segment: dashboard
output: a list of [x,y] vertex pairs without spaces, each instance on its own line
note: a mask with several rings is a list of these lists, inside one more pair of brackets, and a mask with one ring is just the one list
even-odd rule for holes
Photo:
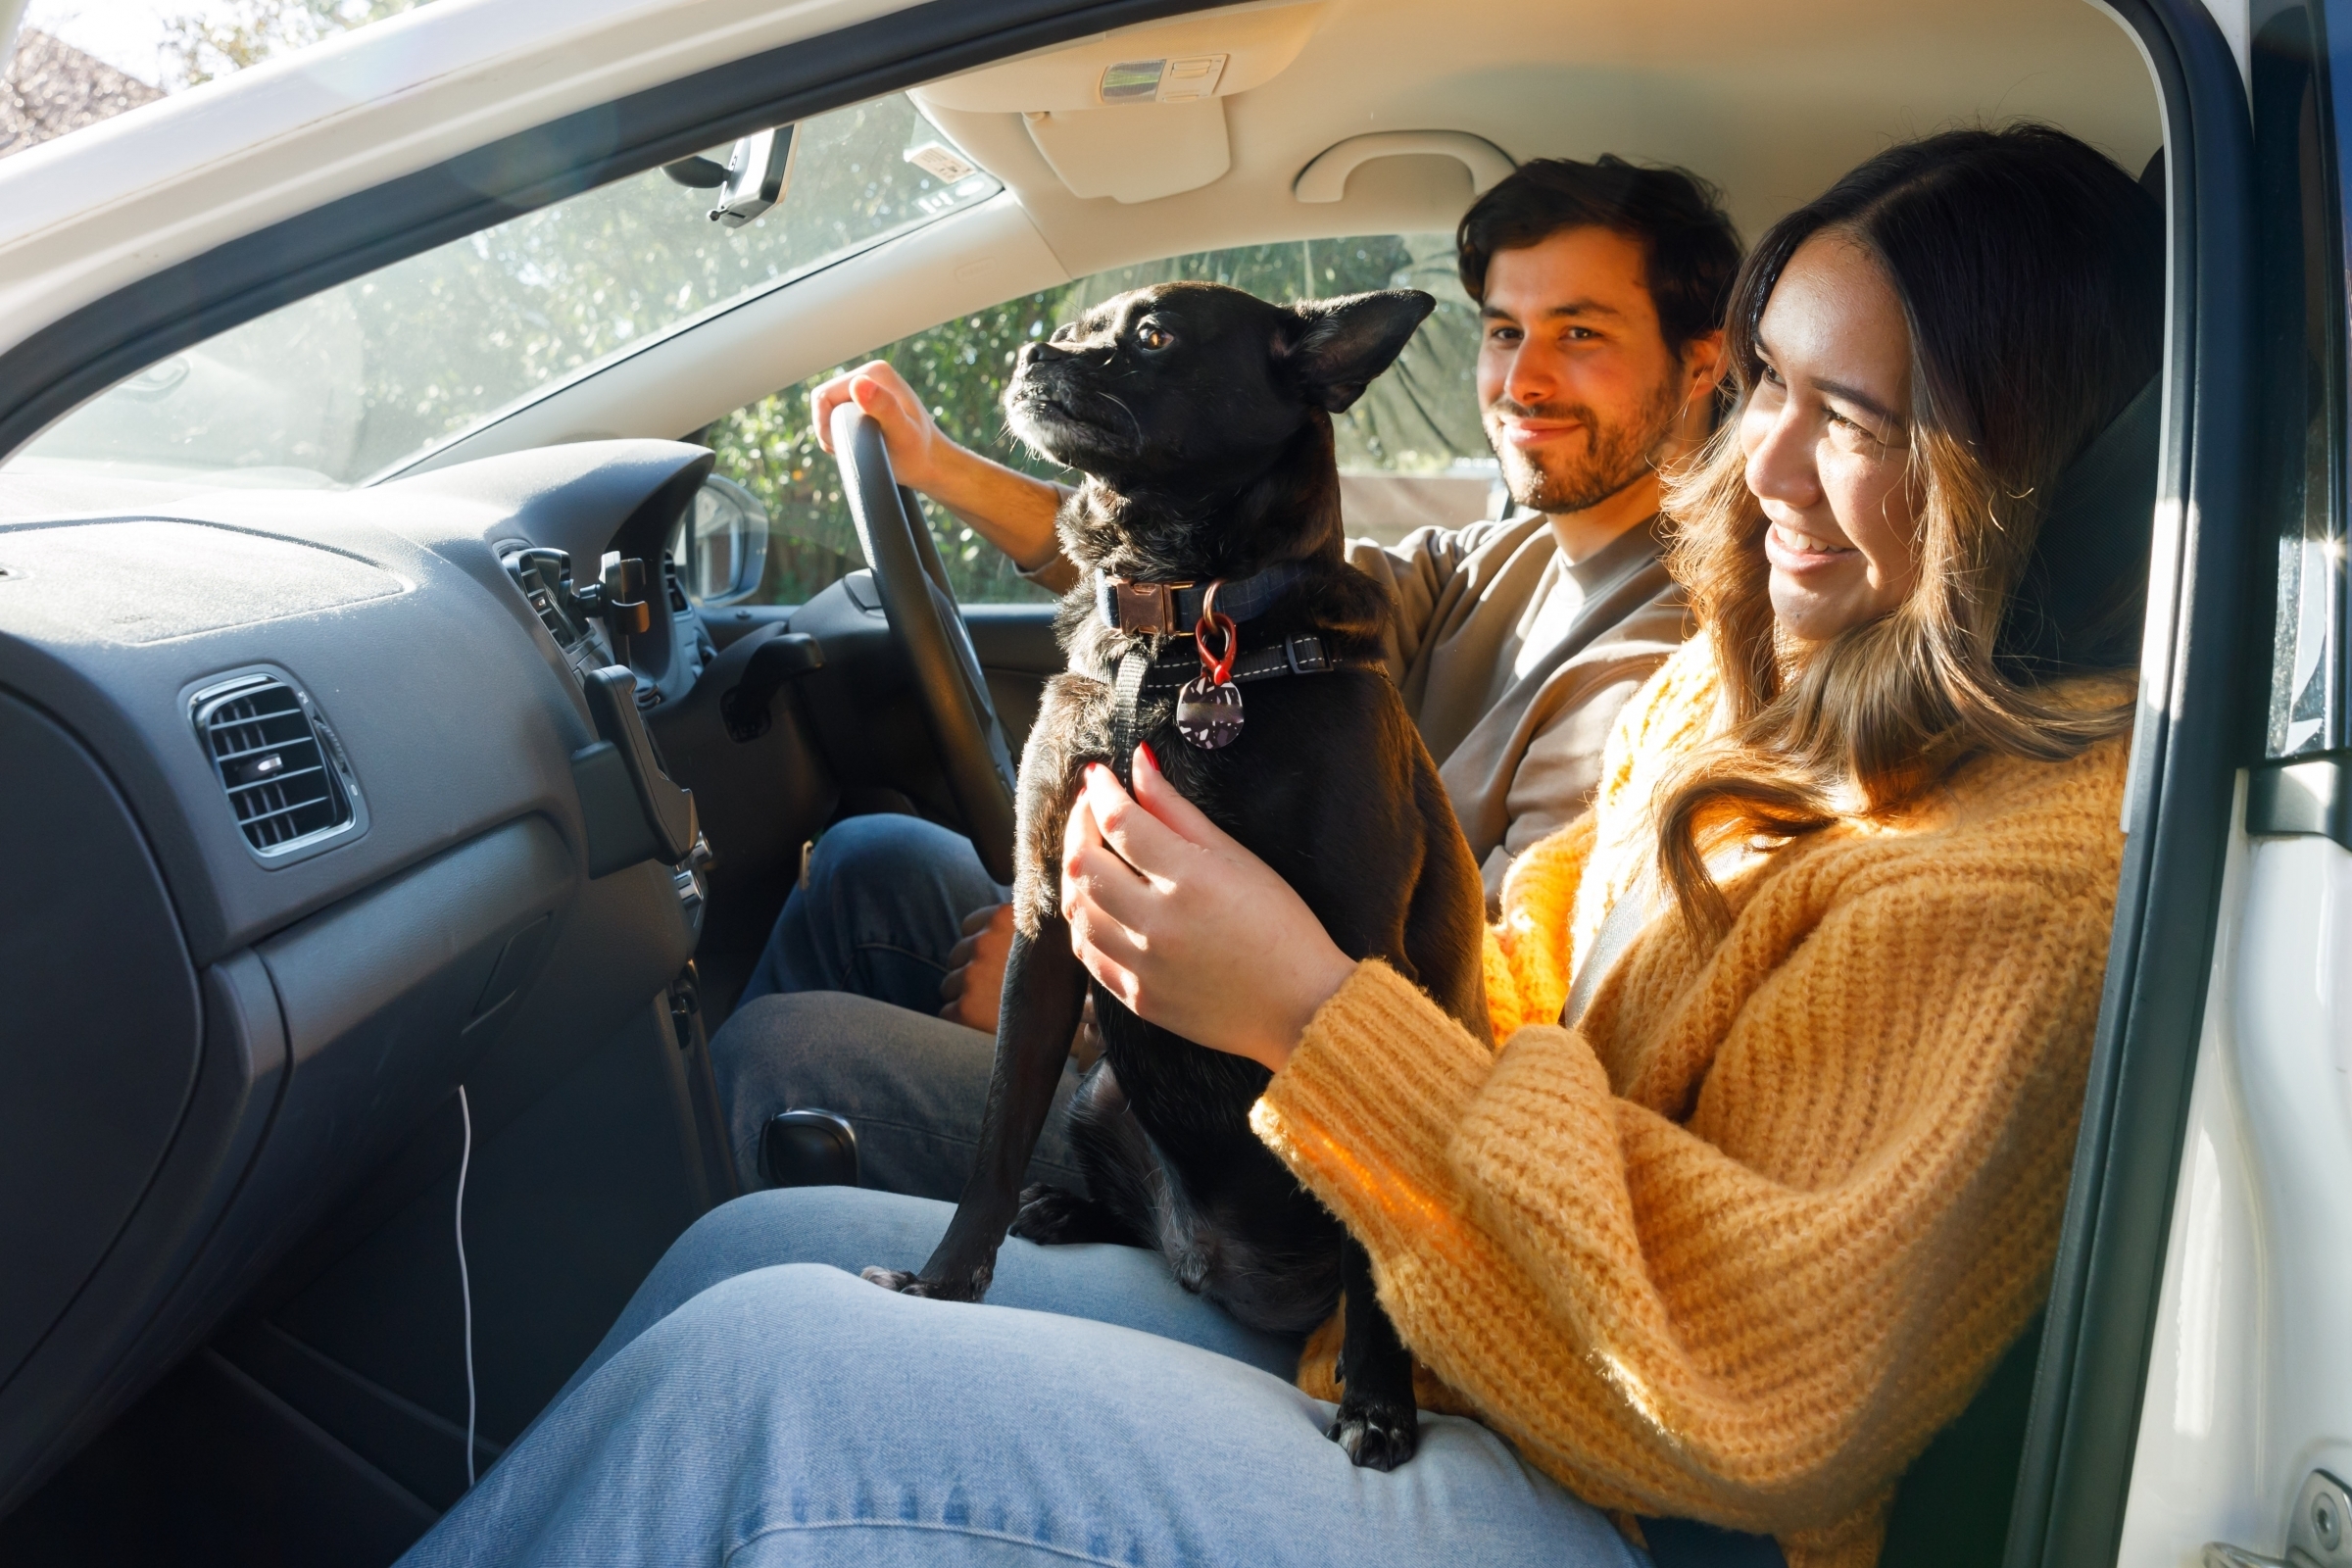
[[560,1075],[563,1049],[657,1003],[695,955],[708,858],[691,798],[671,780],[643,715],[710,706],[696,688],[717,656],[708,627],[665,568],[664,544],[711,463],[705,449],[662,441],[603,441],[496,458],[361,491],[219,491],[137,514],[64,511],[0,524],[0,983],[8,1002],[0,1103],[0,1250],[13,1283],[0,1297],[0,1513],[194,1345],[472,1073],[526,1049],[548,1059],[512,1072]]

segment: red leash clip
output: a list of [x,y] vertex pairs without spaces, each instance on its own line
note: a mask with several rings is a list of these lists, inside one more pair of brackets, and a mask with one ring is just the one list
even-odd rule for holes
[[[1204,596],[1201,616],[1196,625],[1195,634],[1204,678],[1211,687],[1228,684],[1238,646],[1238,630],[1232,618],[1214,610],[1215,595],[1222,584],[1222,579],[1211,583]],[[1214,656],[1210,653],[1208,640],[1212,630],[1222,634],[1222,653]]]
[[[1202,673],[1179,691],[1174,719],[1179,734],[1193,747],[1213,752],[1232,743],[1242,731],[1244,720],[1241,693],[1231,680],[1238,647],[1238,631],[1232,618],[1214,611],[1214,598],[1222,582],[1212,582],[1203,598],[1202,612],[1194,631]],[[1212,633],[1222,633],[1222,653],[1212,656],[1209,640]]]

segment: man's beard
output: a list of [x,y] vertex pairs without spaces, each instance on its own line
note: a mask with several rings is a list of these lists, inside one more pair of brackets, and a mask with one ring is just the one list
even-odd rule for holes
[[[1675,380],[1662,381],[1648,403],[1620,423],[1604,423],[1591,407],[1556,402],[1526,406],[1504,396],[1486,408],[1483,422],[1509,493],[1516,505],[1546,514],[1580,513],[1615,495],[1653,469],[1659,450],[1666,442],[1685,408]],[[1582,453],[1547,453],[1548,468],[1532,453],[1501,440],[1498,420],[1505,415],[1527,417],[1576,420],[1584,426],[1588,444]]]

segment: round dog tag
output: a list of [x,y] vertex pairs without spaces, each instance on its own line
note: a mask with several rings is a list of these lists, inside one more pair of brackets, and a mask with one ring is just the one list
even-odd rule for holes
[[1230,681],[1211,683],[1205,675],[1194,679],[1179,691],[1174,721],[1182,738],[1195,747],[1206,750],[1220,749],[1234,742],[1244,725],[1243,699],[1237,687]]

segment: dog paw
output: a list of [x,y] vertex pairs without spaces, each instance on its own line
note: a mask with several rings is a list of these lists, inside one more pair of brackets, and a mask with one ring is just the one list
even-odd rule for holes
[[1391,1472],[1412,1458],[1418,1446],[1417,1413],[1410,1404],[1363,1403],[1343,1399],[1336,1418],[1326,1435],[1341,1446],[1356,1466]]
[[1092,1228],[1093,1206],[1088,1200],[1065,1190],[1038,1183],[1023,1190],[1019,1196],[1019,1208],[1009,1228],[1009,1235],[1042,1245],[1060,1245],[1078,1239],[1079,1231]]
[[980,1299],[985,1290],[986,1281],[942,1281],[926,1279],[912,1272],[870,1266],[860,1270],[862,1278],[887,1290],[912,1297],[948,1300],[974,1301]]
[[1107,1205],[1057,1188],[1039,1183],[1021,1191],[1018,1210],[1008,1233],[1038,1245],[1054,1246],[1103,1244],[1150,1248],[1151,1240]]

